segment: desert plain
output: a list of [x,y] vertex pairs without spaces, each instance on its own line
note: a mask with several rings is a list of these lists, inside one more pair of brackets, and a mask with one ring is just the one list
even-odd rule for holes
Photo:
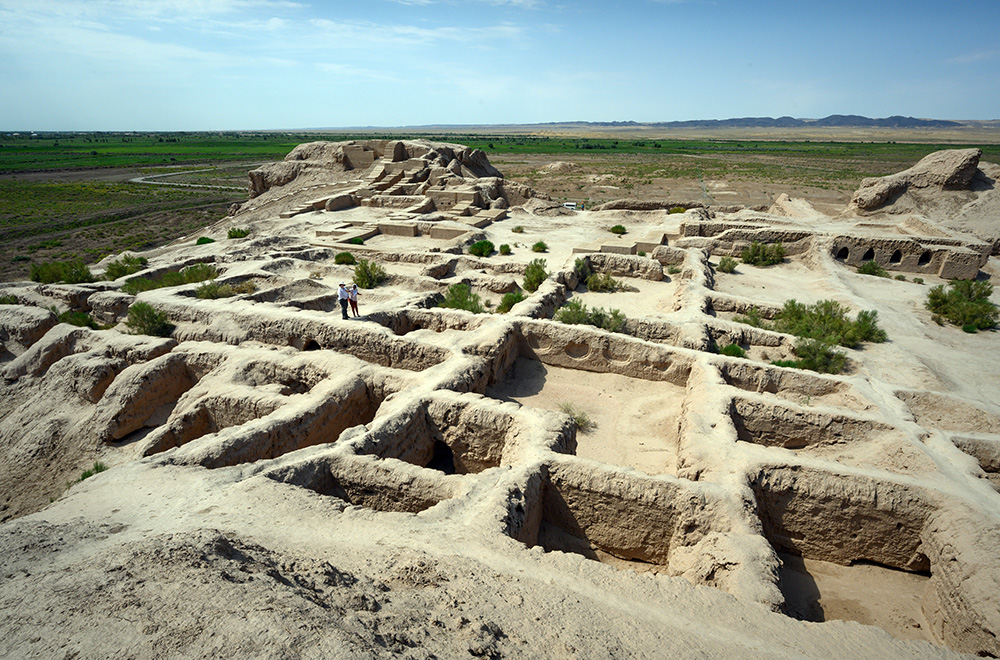
[[[223,654],[274,657],[951,657],[1000,655],[1000,403],[996,334],[937,321],[925,306],[929,289],[953,280],[996,281],[1000,246],[1000,168],[975,149],[942,150],[891,176],[791,190],[703,177],[660,190],[655,172],[631,181],[594,160],[487,155],[454,143],[384,139],[302,143],[282,160],[250,171],[249,197],[212,225],[140,254],[146,263],[119,278],[72,284],[16,281],[0,284],[0,416],[0,631],[0,654],[6,657],[216,657]],[[790,299],[807,304],[835,300],[853,315],[873,309],[888,340],[844,347],[844,368],[834,375],[771,363],[796,359],[796,336],[740,322],[748,313],[772,320]],[[360,280],[359,263],[384,269],[385,280],[360,292],[360,317],[341,318],[337,284]],[[626,321],[614,330],[558,320],[566,302],[620,312]],[[780,243],[786,254],[775,266],[719,268],[751,245]],[[166,317],[170,328],[160,336],[140,333],[129,312],[141,302]],[[482,314],[440,306],[458,284],[480,299]],[[592,291],[583,271],[613,277],[616,291]],[[89,314],[93,328],[59,322],[67,311]],[[229,289],[224,297],[200,297],[206,281]],[[887,278],[857,272],[866,261],[888,270]],[[582,210],[563,203],[583,191],[592,203]],[[158,287],[185,271],[207,277]],[[100,275],[122,258],[113,254],[92,267]],[[482,240],[497,248],[480,257],[468,249]],[[540,283],[525,280],[532,262],[545,273]],[[109,469],[79,479],[96,462]]]

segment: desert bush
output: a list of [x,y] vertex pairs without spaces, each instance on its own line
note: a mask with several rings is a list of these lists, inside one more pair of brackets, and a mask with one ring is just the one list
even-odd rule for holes
[[821,373],[828,373],[833,374],[840,373],[846,365],[847,358],[845,354],[834,349],[832,345],[826,342],[814,339],[806,339],[798,341],[794,348],[795,353],[798,358],[796,367],[811,370]]
[[350,244],[359,245],[363,245],[364,241],[365,240],[360,237],[353,237],[355,238],[351,238],[348,242]]
[[458,283],[450,286],[447,290],[443,301],[439,303],[439,307],[465,310],[477,314],[482,313],[484,308],[478,294],[473,294],[470,285],[463,283]]
[[130,280],[123,285],[121,290],[131,295],[136,295],[141,292],[159,288],[191,284],[212,279],[218,276],[218,270],[213,264],[198,263],[178,271],[166,272],[157,279],[146,278],[142,277]]
[[139,257],[129,254],[125,254],[119,259],[109,263],[105,272],[105,278],[108,280],[115,280],[123,276],[132,274],[141,270],[148,264],[148,260],[144,257]]
[[196,241],[196,245],[201,245],[214,243],[216,241],[210,237],[206,237],[202,236],[204,237],[199,237]]
[[519,225],[514,227],[510,230],[514,233],[524,233],[525,231],[524,227]]
[[610,232],[617,235],[622,235],[627,233],[627,229],[621,224],[617,224],[609,228]]
[[912,281],[912,282],[916,284],[922,285],[925,283],[924,282],[923,278],[919,277],[914,277]]
[[11,258],[11,263],[26,262],[31,260],[31,257],[26,255],[16,255]]
[[82,472],[80,477],[78,478],[77,482],[81,482],[86,479],[96,474],[107,470],[108,469],[106,465],[99,461],[96,461],[92,467]]
[[559,404],[559,410],[570,417],[579,432],[584,433],[590,433],[597,425],[590,419],[588,415],[572,403],[565,402]]
[[526,267],[524,275],[524,282],[522,288],[528,292],[532,292],[536,291],[543,281],[548,277],[548,273],[546,269],[546,260],[542,259],[533,259]]
[[256,284],[249,280],[244,282],[236,284],[224,283],[221,284],[215,281],[207,282],[198,287],[195,291],[195,297],[202,299],[216,299],[235,296],[236,295],[253,293],[257,289]]
[[249,235],[249,229],[245,228],[239,228],[233,227],[228,230],[227,234],[227,238],[232,239],[238,239],[243,238]]
[[31,264],[29,274],[31,280],[42,283],[52,283],[61,282],[73,284],[94,282],[96,278],[80,258],[63,262],[37,262]]
[[354,281],[359,287],[367,289],[374,288],[383,282],[387,277],[387,273],[378,263],[362,259],[357,262],[354,273]]
[[993,328],[998,322],[998,309],[989,299],[993,292],[993,286],[987,281],[951,280],[946,291],[944,285],[937,285],[930,290],[925,305],[931,312],[955,325],[963,327],[972,326],[978,330]]
[[[774,318],[769,329],[794,335],[804,339],[816,339],[829,344],[853,348],[863,341],[880,343],[887,340],[886,332],[878,327],[876,311],[861,311],[853,322],[849,317],[847,309],[834,300],[826,300],[820,301],[810,306],[799,303],[793,299],[785,302],[783,308]],[[768,327],[763,324],[758,327]]]
[[733,258],[729,256],[724,256],[720,258],[717,270],[724,273],[731,273],[735,272],[737,265],[737,261]]
[[897,274],[894,279],[898,281],[906,281],[906,277],[904,275],[900,274]]
[[614,292],[621,288],[621,283],[613,278],[612,276],[606,273],[592,273],[586,280],[587,289],[593,292]]
[[499,304],[496,309],[496,313],[507,313],[515,305],[525,299],[527,297],[519,290],[513,291],[503,295]]
[[544,241],[539,241],[534,243],[531,248],[533,252],[547,252],[547,245]]
[[645,257],[647,253],[645,251],[641,251],[641,250],[637,252],[637,256],[641,257]]
[[480,240],[469,246],[469,253],[476,256],[485,257],[489,256],[494,250],[494,244],[487,240]]
[[671,207],[668,212],[670,214],[674,214],[683,213],[686,211],[685,207],[679,206],[674,206],[676,207]]
[[677,274],[681,272],[681,268],[677,266],[673,265],[669,265],[668,264],[667,269],[668,274],[672,275]]
[[568,324],[587,324],[613,332],[623,332],[627,319],[619,310],[613,309],[606,311],[602,308],[596,308],[588,309],[585,304],[577,300],[569,300],[554,314],[554,320]]
[[[68,310],[57,315],[59,323],[65,323],[80,327],[88,327],[92,329],[99,329],[100,326],[92,319],[90,315],[84,312]],[[54,306],[51,311],[55,312]]]
[[132,334],[140,334],[164,337],[168,337],[173,332],[174,328],[168,321],[165,313],[156,309],[147,303],[143,302],[136,302],[129,308],[128,315],[125,325],[129,328]]
[[718,350],[720,354],[732,357],[744,358],[746,355],[746,351],[737,344],[731,343]]
[[13,295],[0,295],[0,305],[15,305],[20,304],[18,299]]
[[861,274],[887,278],[889,277],[889,273],[876,262],[872,260],[873,261],[867,261],[857,268],[857,272]]
[[590,268],[588,260],[584,258],[577,258],[574,262],[574,272],[580,282],[585,282],[592,272]]
[[342,265],[354,265],[356,262],[356,260],[352,253],[346,251],[336,254],[334,258],[335,264]]
[[763,328],[767,325],[768,321],[762,317],[760,310],[756,306],[752,306],[746,311],[745,315],[737,315],[734,319],[735,322],[746,324],[755,327]]
[[499,253],[502,255],[507,255],[511,254],[511,249],[509,244],[501,244],[499,247]]
[[765,267],[782,263],[785,255],[785,250],[781,242],[768,245],[755,241],[753,241],[749,247],[744,249],[741,253],[741,259],[744,263],[760,267]]

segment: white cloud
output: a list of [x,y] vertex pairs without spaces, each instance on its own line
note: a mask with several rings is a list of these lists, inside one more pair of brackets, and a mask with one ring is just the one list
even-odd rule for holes
[[954,57],[947,60],[948,63],[961,64],[967,64],[993,60],[1000,58],[1000,50],[982,50]]

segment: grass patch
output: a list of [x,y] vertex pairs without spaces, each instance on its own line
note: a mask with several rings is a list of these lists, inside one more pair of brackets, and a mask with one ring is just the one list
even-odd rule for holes
[[586,280],[587,289],[593,292],[613,292],[622,288],[622,284],[607,273],[593,273],[588,276]]
[[506,256],[511,254],[511,248],[509,244],[501,244],[499,247],[499,253]]
[[238,284],[220,283],[215,281],[207,282],[198,287],[195,291],[195,296],[200,299],[216,299],[230,297],[237,295],[254,293],[257,289],[256,284],[249,280]]
[[737,261],[730,256],[722,256],[716,270],[725,273],[730,274],[735,272],[737,265]]
[[[91,317],[90,315],[84,312],[74,311],[69,310],[61,313],[57,313],[58,321],[64,323],[80,327],[88,327],[96,330],[101,328]],[[55,309],[53,306],[52,310],[55,314]]]
[[610,232],[617,235],[623,235],[627,233],[627,229],[621,224],[617,224],[609,228]]
[[539,242],[534,243],[531,248],[533,252],[537,252],[539,253],[547,251],[548,247],[546,243],[542,241],[537,241]]
[[334,259],[336,265],[354,265],[356,262],[356,260],[352,253],[346,251],[336,254]]
[[966,332],[989,329],[996,326],[998,318],[998,308],[989,299],[993,292],[993,286],[987,281],[951,280],[946,290],[944,285],[937,285],[930,290],[925,305],[937,317],[963,328]]
[[512,307],[526,298],[523,292],[516,290],[503,295],[499,304],[496,309],[496,313],[507,313]]
[[199,237],[196,241],[196,245],[202,245],[214,243],[216,240],[209,237],[202,236],[204,237]]
[[110,280],[115,280],[126,275],[133,274],[143,269],[148,264],[148,260],[144,257],[127,254],[118,259],[109,263],[105,272],[105,279]]
[[796,343],[794,351],[799,360],[778,360],[771,363],[776,366],[788,367],[812,370],[821,373],[828,373],[833,374],[840,373],[846,365],[847,357],[843,352],[835,350],[830,344],[814,339],[803,339]]
[[30,269],[30,280],[42,283],[54,283],[61,282],[71,284],[94,282],[96,279],[82,259],[75,259],[67,261],[41,262],[32,263]]
[[228,230],[227,235],[227,239],[239,239],[244,238],[249,235],[250,231],[246,228],[239,228],[233,227]]
[[443,301],[439,302],[439,307],[455,309],[460,309],[471,312],[475,314],[483,313],[485,310],[478,294],[472,293],[471,286],[464,283],[459,283],[450,286],[447,290]]
[[99,461],[95,461],[92,467],[82,472],[80,477],[77,479],[77,483],[84,481],[84,480],[108,469],[106,465]]
[[0,295],[0,305],[15,305],[20,304],[19,300],[15,296],[11,295]]
[[753,265],[759,267],[766,267],[779,264],[783,262],[785,254],[785,249],[782,243],[766,244],[755,241],[741,252],[741,259],[743,263]]
[[544,280],[548,277],[548,273],[546,269],[546,259],[533,259],[526,267],[524,275],[523,289],[530,292],[536,291]]
[[571,418],[578,432],[584,433],[588,433],[595,429],[596,425],[586,413],[573,404],[568,402],[559,403],[559,410]]
[[212,264],[199,263],[184,268],[179,271],[168,272],[157,278],[147,278],[141,277],[130,280],[123,285],[121,289],[125,294],[136,295],[141,292],[161,288],[195,283],[213,279],[218,276],[218,269]]
[[669,265],[668,264],[667,269],[668,274],[673,275],[677,274],[681,272],[681,268],[677,266],[673,265]]
[[169,337],[175,327],[169,323],[165,313],[144,302],[136,302],[129,308],[128,317],[125,323],[132,334],[139,334],[163,337]]
[[476,256],[483,257],[489,256],[494,250],[494,244],[487,240],[480,240],[469,246],[469,253]]
[[719,354],[732,357],[742,358],[746,357],[746,351],[737,344],[731,343],[719,349]]
[[520,234],[525,232],[525,228],[519,225],[512,228],[512,233],[516,233]]
[[576,300],[569,300],[554,314],[554,320],[568,324],[583,324],[590,325],[613,332],[623,332],[627,319],[619,310],[613,309],[606,311],[602,308],[587,308],[586,304]]
[[867,261],[857,268],[857,272],[860,274],[888,278],[890,274],[876,262],[872,260],[873,261]]
[[354,273],[354,282],[360,287],[366,289],[371,289],[376,287],[387,279],[388,275],[382,266],[372,261],[362,259],[357,262]]

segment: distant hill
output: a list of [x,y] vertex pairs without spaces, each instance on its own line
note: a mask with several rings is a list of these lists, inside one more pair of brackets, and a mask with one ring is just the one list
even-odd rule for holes
[[696,120],[665,122],[635,122],[631,121],[617,122],[552,122],[543,125],[560,125],[575,124],[591,126],[607,126],[611,127],[640,126],[663,128],[770,128],[855,127],[906,128],[953,128],[963,126],[961,122],[947,120],[919,119],[911,117],[893,116],[887,118],[875,119],[857,115],[831,115],[821,119],[801,119],[785,116],[777,118],[765,117],[750,117],[719,120]]

